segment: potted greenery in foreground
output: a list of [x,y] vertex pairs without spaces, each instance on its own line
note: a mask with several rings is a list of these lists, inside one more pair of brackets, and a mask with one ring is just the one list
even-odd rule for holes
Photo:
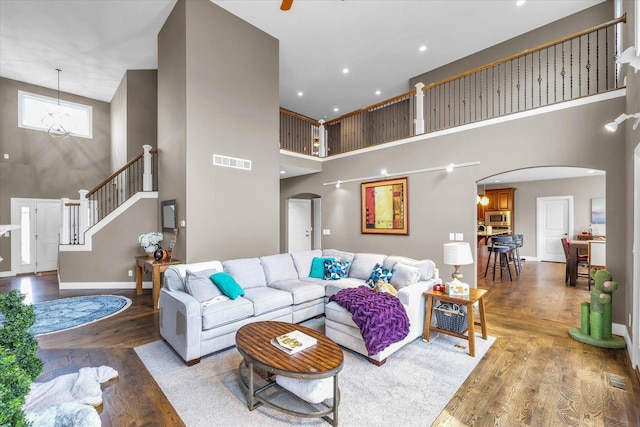
[[17,289],[8,293],[0,294],[0,312],[4,317],[0,330],[0,426],[28,426],[23,409],[25,397],[29,392],[31,383],[35,380],[42,370],[44,364],[36,355],[38,348],[38,342],[28,329],[35,323],[35,314],[33,306],[24,304],[24,296]]

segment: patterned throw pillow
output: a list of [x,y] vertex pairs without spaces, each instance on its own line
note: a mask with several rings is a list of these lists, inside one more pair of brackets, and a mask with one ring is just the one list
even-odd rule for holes
[[347,261],[342,262],[332,259],[325,259],[324,263],[325,267],[324,280],[336,280],[348,277],[347,276],[350,263]]
[[388,283],[396,270],[390,270],[383,266],[378,263],[377,262],[372,271],[370,278],[365,283],[372,288],[376,285],[378,281],[382,281]]

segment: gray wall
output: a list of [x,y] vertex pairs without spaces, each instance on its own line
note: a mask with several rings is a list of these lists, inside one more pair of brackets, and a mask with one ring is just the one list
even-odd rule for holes
[[[165,149],[176,154],[177,166],[162,159],[160,199],[178,199],[178,218],[186,220],[186,228],[181,228],[179,239],[186,246],[178,246],[175,255],[190,262],[214,259],[225,259],[276,253],[279,248],[279,140],[278,41],[219,7],[207,1],[184,1],[180,0],[159,35],[159,111],[160,159],[165,158]],[[253,169],[249,171],[213,166],[213,154],[251,160]],[[182,120],[164,121],[168,114],[177,114]],[[164,187],[166,180],[175,180],[176,184]]]
[[[449,232],[463,232],[466,241],[474,242],[476,228],[476,182],[489,176],[515,169],[545,166],[573,166],[606,170],[607,230],[609,269],[624,287],[625,277],[624,256],[626,233],[624,214],[614,207],[626,204],[625,171],[620,166],[624,161],[623,133],[607,133],[602,126],[612,114],[624,109],[624,97],[600,102],[436,137],[429,137],[412,143],[338,159],[328,159],[319,174],[282,180],[281,197],[283,201],[299,193],[314,193],[322,196],[322,228],[331,229],[331,235],[323,237],[323,247],[354,251],[404,255],[416,258],[431,258],[447,273],[450,268],[443,265],[442,244],[448,241]],[[479,160],[481,165],[457,169],[451,174],[441,171],[409,175],[409,236],[361,235],[360,230],[360,182],[344,183],[340,189],[321,183],[375,175],[384,168],[393,173]],[[625,300],[614,298],[614,320],[623,324]],[[468,283],[476,285],[475,264],[461,269]]]
[[[0,224],[11,223],[10,202],[11,197],[56,199],[66,197],[76,200],[79,196],[78,190],[85,189],[90,190],[110,175],[110,108],[108,103],[61,92],[61,99],[92,106],[93,110],[93,139],[73,137],[62,139],[54,139],[45,132],[18,127],[18,90],[57,98],[57,91],[0,77],[0,154],[9,154],[10,158],[6,160],[0,155]],[[10,238],[2,237],[0,241],[0,255],[4,260],[0,265],[0,271],[11,271],[11,261]]]
[[[61,284],[71,285],[75,282],[85,283],[108,282],[119,284],[128,283],[128,288],[134,285],[135,277],[128,277],[128,270],[135,270],[135,257],[147,255],[138,243],[137,237],[141,234],[157,230],[156,220],[157,198],[145,198],[138,201],[113,221],[108,224],[95,235],[92,242],[92,251],[78,252],[59,252],[59,275]],[[161,246],[169,243],[162,241]],[[150,276],[145,278],[150,281]]]
[[129,161],[143,152],[143,145],[149,145],[157,149],[157,70],[127,70],[111,102],[112,166],[113,173]]
[[[634,199],[638,194],[638,182],[634,182],[634,168],[633,161],[634,151],[640,144],[640,127],[633,132],[632,128],[633,120],[628,120],[615,132],[625,134],[625,147],[624,160],[619,164],[626,172],[625,178],[626,188],[624,192],[625,197],[623,203],[611,207],[619,211],[621,216],[620,221],[624,225],[626,242],[624,254],[619,255],[623,261],[625,268],[625,274],[620,276],[617,272],[613,274],[614,279],[619,282],[622,289],[614,294],[614,300],[621,299],[617,294],[623,294],[625,303],[625,318],[619,322],[628,325],[627,320],[633,313],[633,285],[635,280],[636,285],[640,286],[640,281],[634,275],[633,267],[634,257],[633,249],[634,245]],[[640,73],[635,73],[629,65],[622,65],[622,74],[626,76],[627,90],[626,104],[623,111],[631,114],[640,112]],[[623,37],[624,49],[635,44],[635,30],[640,24],[635,21],[635,4],[633,0],[623,0],[623,8],[627,15],[627,23],[623,28]],[[608,115],[610,121],[614,118],[623,110],[615,110]],[[638,337],[634,337],[634,345],[639,346]],[[638,325],[639,319],[633,317],[632,322]],[[607,202],[607,214],[609,214],[610,206]],[[636,259],[638,255],[638,250],[636,245]],[[635,215],[640,215],[640,212],[635,212]],[[609,259],[609,251],[606,258]],[[636,49],[640,48],[636,44]],[[635,242],[637,246],[640,242]]]

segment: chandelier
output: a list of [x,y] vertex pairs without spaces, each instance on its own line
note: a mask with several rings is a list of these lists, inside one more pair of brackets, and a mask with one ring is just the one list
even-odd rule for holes
[[483,206],[487,206],[489,204],[489,200],[487,196],[486,195],[486,184],[484,187],[483,194],[482,196],[478,195],[477,196],[477,203]]
[[70,129],[70,114],[62,113],[60,107],[60,75],[61,69],[56,69],[58,74],[57,89],[57,107],[56,111],[49,111],[46,116],[42,119],[42,123],[48,128],[47,132],[52,137],[60,139],[69,137],[71,132]]

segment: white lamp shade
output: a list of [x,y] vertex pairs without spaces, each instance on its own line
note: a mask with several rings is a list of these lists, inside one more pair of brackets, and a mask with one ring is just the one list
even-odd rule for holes
[[444,264],[448,265],[452,265],[456,266],[472,264],[473,260],[471,251],[469,243],[465,242],[453,242],[449,243],[444,243]]

